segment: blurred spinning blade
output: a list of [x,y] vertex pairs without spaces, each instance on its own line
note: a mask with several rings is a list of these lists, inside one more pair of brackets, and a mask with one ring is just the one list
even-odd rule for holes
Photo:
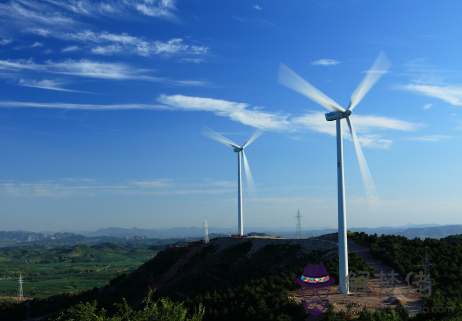
[[263,133],[263,131],[259,129],[250,137],[249,138],[242,147],[243,148],[247,147],[249,145]]
[[278,78],[278,82],[283,85],[293,90],[298,92],[316,102],[327,109],[331,111],[338,111],[343,112],[346,110],[343,108],[330,98],[328,97],[286,66],[284,64],[280,63]]
[[233,148],[240,148],[240,146],[239,146],[230,140],[226,138],[220,134],[205,126],[203,126],[201,134],[207,137],[217,141],[221,143],[229,146]]
[[242,150],[243,159],[244,163],[244,168],[246,176],[247,187],[250,193],[252,193],[256,191],[256,189],[252,176],[248,162],[244,150]]
[[378,195],[373,181],[367,164],[363,154],[362,149],[359,142],[355,131],[351,121],[350,117],[346,118],[348,125],[353,141],[355,149],[356,154],[358,161],[363,182],[365,190],[366,196],[369,206],[370,210],[377,210],[380,206],[380,199]]
[[390,67],[392,65],[382,50],[371,68],[367,73],[367,74],[354,92],[351,97],[350,105],[347,109],[352,110],[360,102],[370,89]]

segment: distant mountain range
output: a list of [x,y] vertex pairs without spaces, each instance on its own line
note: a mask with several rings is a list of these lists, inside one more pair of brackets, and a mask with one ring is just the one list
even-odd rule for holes
[[[135,228],[129,229],[114,227],[99,229],[93,232],[83,231],[73,231],[69,230],[58,232],[43,232],[39,233],[23,231],[14,231],[0,232],[0,243],[11,242],[32,242],[69,243],[93,245],[108,242],[116,243],[121,245],[129,241],[134,242],[141,243],[145,242],[150,243],[147,239],[158,239],[155,243],[159,244],[159,239],[169,239],[176,240],[201,238],[203,234],[203,228],[192,226],[190,227],[176,227],[165,229],[145,229]],[[439,239],[452,235],[462,234],[462,225],[450,225],[442,226],[435,224],[408,224],[403,226],[393,227],[366,228],[368,227],[352,228],[347,229],[350,231],[381,235],[400,235],[409,238],[413,238],[417,237],[423,239],[427,237]],[[295,228],[293,229],[286,227],[276,228],[254,227],[248,229],[247,233],[264,233],[269,235],[280,236],[284,238],[296,238]],[[323,229],[302,230],[303,238],[315,237],[321,235],[337,232],[336,228],[325,228]],[[209,227],[208,231],[210,236],[223,236],[235,234],[237,228],[227,228]]]
[[[203,227],[191,226],[189,227],[175,227],[169,228],[147,229],[134,228],[130,229],[115,227],[103,228],[96,231],[82,231],[64,230],[58,231],[90,236],[94,236],[133,237],[142,235],[151,238],[172,238],[199,237],[203,235]],[[417,228],[438,227],[438,224],[408,224],[403,226],[393,227],[389,227],[369,228],[365,227],[359,228],[349,228],[350,231],[355,231],[364,232],[368,234],[396,234],[404,231],[410,228]],[[272,228],[264,227],[247,227],[245,234],[252,232],[259,233],[263,233],[285,237],[296,237],[295,228],[287,227]],[[337,228],[330,228],[326,227],[318,228],[312,228],[303,230],[304,237],[316,236],[336,232]],[[211,226],[208,229],[209,234],[226,235],[236,234],[237,227],[224,228],[222,227],[215,227]],[[41,232],[51,234],[55,232]]]

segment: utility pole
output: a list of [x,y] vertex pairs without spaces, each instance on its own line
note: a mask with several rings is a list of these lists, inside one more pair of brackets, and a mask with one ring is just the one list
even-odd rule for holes
[[19,282],[19,286],[17,298],[18,296],[19,300],[23,300],[23,287],[22,289],[23,280],[21,275],[20,273]]
[[205,220],[204,219],[204,223],[203,228],[204,226],[203,241],[204,243],[208,243],[209,242],[208,229],[207,221]]
[[297,239],[303,239],[303,236],[301,230],[301,220],[302,216],[300,216],[300,214],[299,210],[298,210],[296,218],[297,218],[296,236]]

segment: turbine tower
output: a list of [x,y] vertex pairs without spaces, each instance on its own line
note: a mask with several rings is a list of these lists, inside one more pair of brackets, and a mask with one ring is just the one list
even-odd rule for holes
[[18,296],[19,300],[23,300],[23,287],[22,289],[23,280],[21,275],[20,273],[19,282],[19,286],[17,298]]
[[205,219],[204,221],[203,228],[204,226],[203,241],[204,243],[208,243],[209,242],[208,229],[207,221]]
[[236,152],[238,157],[238,234],[243,235],[243,221],[242,198],[242,191],[241,168],[241,156],[243,160],[245,172],[246,172],[247,188],[251,190],[255,190],[255,187],[247,159],[244,152],[244,148],[251,144],[251,143],[263,133],[263,131],[258,129],[242,146],[239,146],[233,142],[228,139],[224,137],[220,134],[204,126],[202,133],[205,136],[215,140],[230,147],[234,149],[234,152]]
[[337,151],[338,203],[338,225],[339,259],[339,275],[340,293],[344,294],[348,292],[348,284],[346,278],[348,274],[347,228],[346,221],[343,152],[342,127],[341,120],[345,118],[347,122],[351,134],[360,168],[361,174],[370,208],[376,206],[380,203],[376,190],[350,117],[354,108],[362,99],[370,89],[387,70],[391,65],[384,53],[381,52],[371,68],[368,72],[351,97],[349,106],[346,110],[334,101],[321,92],[283,64],[280,64],[278,79],[279,83],[298,92],[307,97],[331,111],[325,115],[327,121],[336,121]]
[[301,230],[301,220],[302,216],[300,216],[300,214],[299,209],[296,218],[297,216],[297,221],[296,238],[299,239],[303,239],[302,233]]

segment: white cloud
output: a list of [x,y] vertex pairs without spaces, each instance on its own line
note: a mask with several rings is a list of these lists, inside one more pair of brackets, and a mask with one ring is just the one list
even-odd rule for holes
[[176,10],[175,5],[173,0],[157,0],[159,1],[151,0],[146,0],[142,3],[134,4],[135,8],[144,15],[156,17],[162,17],[172,19],[176,18],[172,12],[175,8]]
[[[362,146],[366,147],[385,148],[389,148],[392,142],[391,140],[384,139],[379,135],[369,133],[378,130],[388,130],[413,131],[424,125],[421,125],[385,117],[353,115],[351,117],[351,121],[355,129],[358,134],[363,133],[363,135],[357,137]],[[300,127],[317,132],[328,134],[332,136],[336,136],[336,126],[331,122],[326,121],[324,112],[312,112],[302,116],[293,118],[292,123]],[[351,137],[346,123],[343,127],[343,133],[345,137]]]
[[136,13],[152,17],[166,18],[172,20],[179,20],[173,13],[176,9],[174,0],[118,0],[112,1],[66,0],[48,0],[44,1],[30,0],[12,0],[5,3],[0,3],[0,16],[5,24],[9,27],[13,25],[22,30],[31,27],[37,27],[45,25],[59,26],[65,28],[67,28],[80,23],[76,20],[83,16],[90,16],[96,18],[103,16],[107,16],[111,18],[126,18]]
[[407,138],[410,140],[420,141],[431,142],[437,142],[442,140],[449,139],[453,138],[454,137],[443,135],[427,135],[429,136],[413,137]]
[[42,80],[28,79],[21,79],[18,81],[18,85],[23,86],[36,88],[54,90],[58,91],[75,92],[81,92],[83,91],[79,91],[62,88],[62,82],[55,80],[46,79]]
[[35,1],[13,1],[15,0],[5,3],[0,3],[0,17],[2,17],[3,23],[8,20],[8,27],[17,26],[20,28],[39,25],[57,26],[68,27],[75,24],[75,21],[58,11],[51,9],[48,5],[43,2]]
[[60,103],[45,103],[27,102],[5,101],[0,101],[0,108],[34,108],[57,109],[82,110],[129,110],[133,109],[148,110],[165,110],[172,109],[167,106],[161,105],[139,104],[120,104],[108,105],[86,104]]
[[223,184],[223,182],[214,182],[203,184],[180,184],[175,182],[171,179],[163,179],[147,181],[127,181],[122,183],[104,184],[98,180],[90,179],[85,180],[77,179],[66,179],[59,181],[43,181],[27,183],[21,182],[6,182],[0,183],[0,193],[10,196],[22,197],[26,196],[43,197],[91,196],[104,194],[129,195],[163,195],[186,194],[209,194],[230,193],[235,191],[235,184]]
[[60,51],[64,52],[68,52],[75,51],[81,49],[77,46],[69,46],[64,48]]
[[70,59],[60,62],[46,61],[45,64],[37,64],[31,59],[27,60],[20,59],[16,60],[0,60],[0,70],[18,71],[26,71],[43,73],[62,74],[74,76],[115,80],[131,80],[135,79],[149,81],[160,82],[183,86],[203,86],[208,85],[206,82],[193,80],[173,80],[166,78],[155,77],[144,75],[148,70],[137,69],[122,63],[107,63],[88,60],[89,59],[75,60]]
[[258,5],[254,5],[253,8],[257,10],[262,10],[262,8]]
[[0,45],[6,45],[12,42],[12,40],[10,39],[3,39],[1,40],[0,41]]
[[425,104],[423,107],[424,110],[430,109],[433,104]]
[[43,46],[43,43],[37,42],[36,42],[30,46],[30,48],[41,47]]
[[[176,95],[161,95],[156,99],[160,104],[156,105],[144,104],[125,104],[103,105],[47,103],[0,101],[0,108],[52,108],[75,109],[102,110],[138,109],[155,110],[177,110],[211,112],[219,116],[226,117],[240,123],[265,130],[280,132],[300,132],[313,131],[336,136],[335,123],[326,121],[323,112],[313,112],[289,119],[289,114],[284,115],[279,113],[261,111],[261,107],[250,108],[250,104],[226,101],[217,99]],[[363,147],[388,148],[392,144],[392,140],[382,138],[382,136],[376,134],[376,130],[389,130],[412,131],[422,127],[422,125],[385,117],[353,115],[352,121],[358,134],[363,134],[357,138]],[[343,128],[346,137],[350,138],[346,124]]]
[[52,36],[62,40],[83,42],[91,45],[91,52],[95,54],[110,55],[118,53],[123,54],[136,54],[141,56],[164,55],[204,55],[208,52],[209,48],[205,46],[201,46],[184,44],[182,38],[174,38],[167,41],[147,41],[142,38],[131,36],[125,33],[119,34],[115,34],[106,32],[96,33],[90,30],[74,33],[61,33],[49,30],[39,29],[32,29],[31,32],[47,37]]
[[339,64],[341,62],[331,59],[321,59],[316,61],[315,61],[310,64],[315,65],[319,65],[326,66]]
[[161,95],[157,100],[159,102],[180,110],[201,111],[207,111],[215,113],[216,115],[228,117],[233,120],[238,122],[265,130],[290,130],[291,125],[286,116],[273,113],[267,113],[256,110],[248,110],[249,104],[232,102],[221,100],[208,98],[194,97],[179,95],[168,96],[166,95]]
[[447,102],[452,105],[457,106],[462,106],[462,86],[450,86],[420,85],[411,84],[400,87],[403,89],[422,94],[431,97],[439,98]]

